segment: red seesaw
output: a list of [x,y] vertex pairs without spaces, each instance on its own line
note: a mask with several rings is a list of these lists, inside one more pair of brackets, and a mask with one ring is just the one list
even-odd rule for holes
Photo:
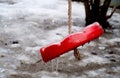
[[57,57],[58,57],[63,54],[78,47],[78,46],[83,45],[88,42],[90,42],[90,41],[95,39],[97,38],[104,33],[104,31],[100,25],[100,24],[96,22],[92,24],[87,26],[84,30],[83,28],[83,31],[74,33],[69,35],[61,41],[56,43],[51,44],[40,49],[40,51],[42,58],[44,62],[47,62]]

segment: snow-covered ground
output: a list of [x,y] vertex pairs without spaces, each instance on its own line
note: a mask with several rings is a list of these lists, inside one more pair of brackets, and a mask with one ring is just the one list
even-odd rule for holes
[[[73,57],[73,52],[71,51],[52,61],[46,64],[42,62],[36,63],[41,57],[39,53],[39,49],[44,46],[54,42],[56,42],[62,39],[66,36],[68,35],[68,30],[67,23],[68,17],[67,13],[68,9],[67,7],[68,5],[66,0],[0,0],[0,78],[120,78],[120,33],[120,13],[115,13],[111,19],[109,19],[109,21],[113,27],[115,29],[107,29],[105,33],[98,39],[95,40],[90,42],[89,45],[87,42],[82,48],[81,45],[78,49],[80,50],[81,56],[81,60],[79,61],[75,60],[74,55]],[[73,2],[72,16],[73,22],[72,31],[75,32],[82,30],[84,28],[85,22],[84,20],[85,16],[84,11],[84,7],[82,3],[79,3]]]

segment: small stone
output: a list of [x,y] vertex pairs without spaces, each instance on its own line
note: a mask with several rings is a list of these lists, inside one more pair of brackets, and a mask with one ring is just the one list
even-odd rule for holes
[[4,44],[7,45],[7,43]]
[[114,54],[114,52],[112,51],[110,51],[109,54]]
[[60,33],[56,33],[56,35],[62,35]]
[[111,62],[116,62],[116,60],[114,59],[110,59]]
[[93,52],[90,54],[97,55],[97,53]]
[[16,41],[13,41],[12,44],[18,44],[20,42]]
[[2,55],[0,57],[2,57],[2,58],[6,56]]
[[109,59],[110,57],[111,56],[106,56],[104,57]]

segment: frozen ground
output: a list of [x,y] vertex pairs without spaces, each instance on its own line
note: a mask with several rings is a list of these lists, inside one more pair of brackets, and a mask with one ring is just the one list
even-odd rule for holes
[[[109,20],[111,24],[113,27],[113,29],[107,29],[105,33],[98,39],[95,40],[90,42],[89,45],[87,42],[82,48],[80,45],[79,49],[81,54],[81,61],[79,61],[75,60],[74,56],[72,51],[63,55],[57,59],[54,60],[46,64],[42,62],[36,63],[39,59],[41,59],[39,52],[40,47],[44,46],[53,42],[54,42],[58,41],[62,39],[68,34],[67,25],[67,1],[61,0],[7,0],[0,0],[0,78],[120,78],[120,24],[120,15],[119,13],[115,13],[111,19]],[[73,3],[73,29],[72,27],[73,32],[75,32],[79,31],[84,28],[84,23],[85,25],[84,18],[84,8],[82,3]]]

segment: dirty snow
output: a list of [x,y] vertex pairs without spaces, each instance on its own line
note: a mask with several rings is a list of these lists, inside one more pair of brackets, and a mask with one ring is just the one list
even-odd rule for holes
[[[107,29],[106,32],[102,36],[95,40],[90,42],[89,44],[87,43],[83,46],[77,47],[80,51],[81,55],[81,59],[82,60],[78,61],[74,58],[72,51],[63,55],[56,59],[55,59],[51,62],[45,63],[41,61],[39,63],[35,63],[39,60],[42,59],[40,54],[39,51],[40,48],[51,43],[60,41],[62,39],[66,36],[68,35],[67,21],[68,19],[67,13],[68,9],[67,7],[68,5],[66,0],[12,0],[0,0],[0,78],[119,78],[120,76],[120,22],[120,13],[115,13],[111,19],[109,19],[110,24],[113,26],[113,29]],[[72,31],[73,32],[81,31],[84,27],[85,23],[84,18],[85,18],[84,7],[82,3],[79,3],[73,2],[72,15],[73,22]]]

